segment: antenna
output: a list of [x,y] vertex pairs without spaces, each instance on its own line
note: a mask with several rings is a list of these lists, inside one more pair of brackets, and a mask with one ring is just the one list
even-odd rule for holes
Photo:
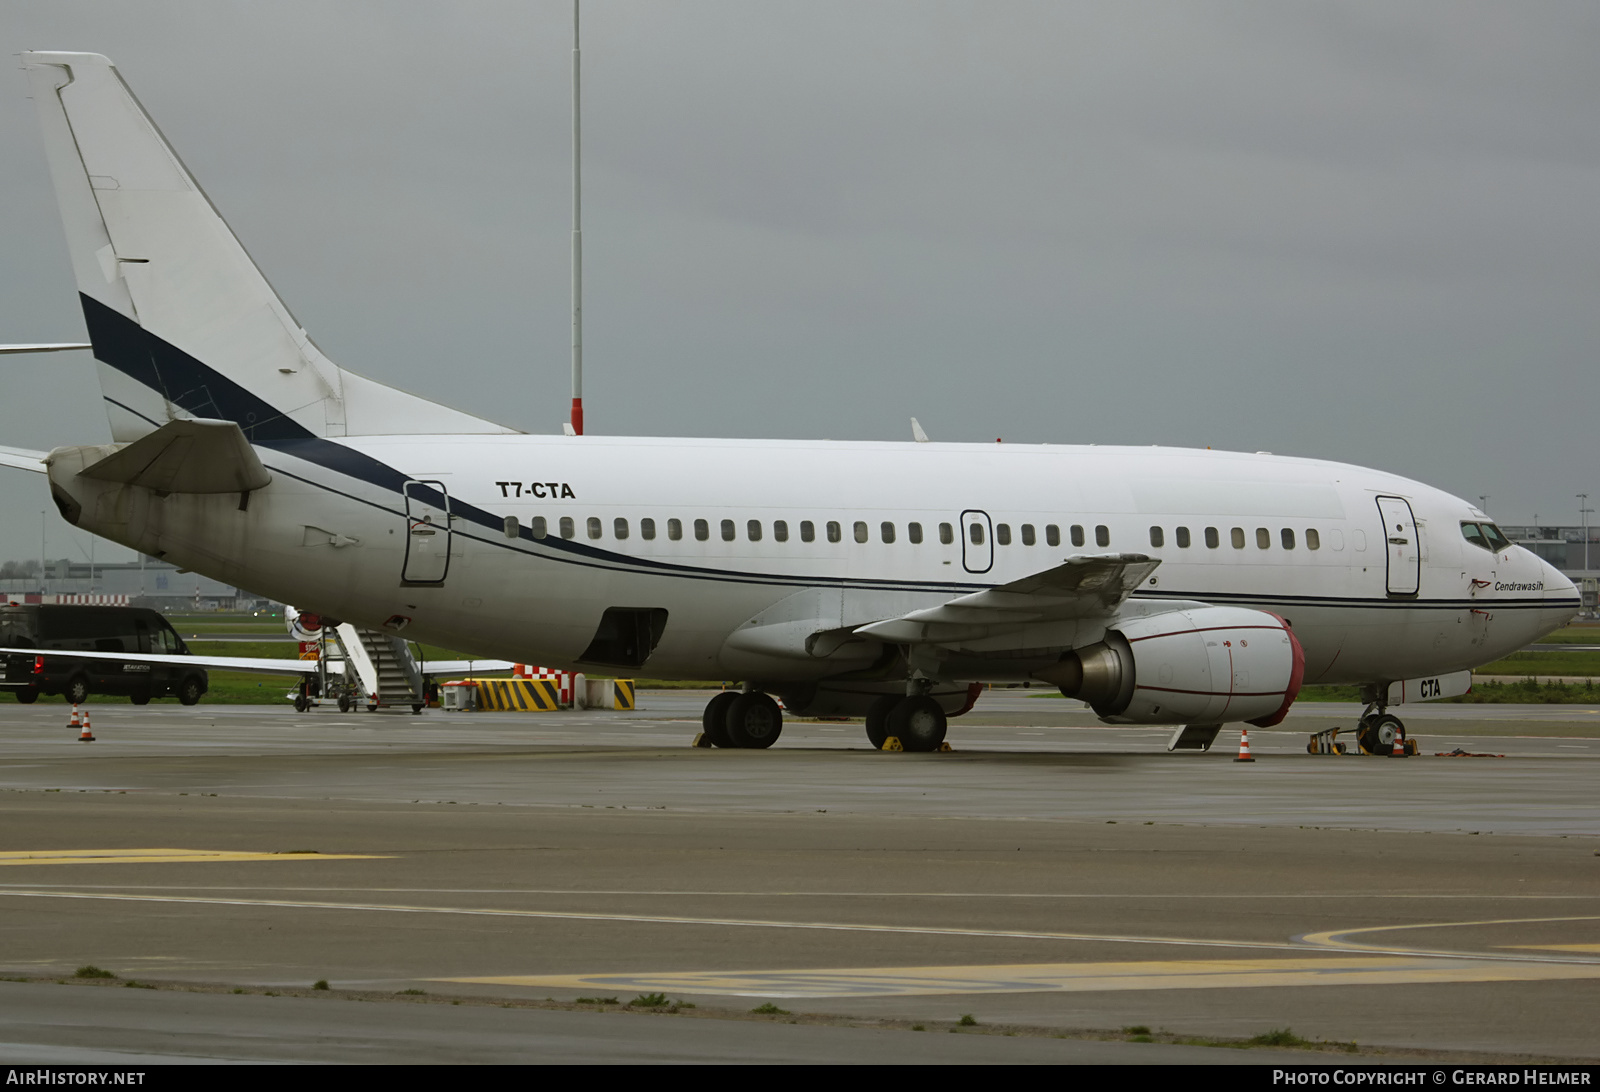
[[584,419],[582,401],[582,256],[581,209],[581,101],[579,0],[573,0],[572,100],[573,104],[572,127],[572,335],[571,350],[572,372],[572,396],[570,430],[572,435],[583,435]]

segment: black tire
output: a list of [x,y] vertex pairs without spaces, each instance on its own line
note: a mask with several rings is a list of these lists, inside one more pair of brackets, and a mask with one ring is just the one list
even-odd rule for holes
[[411,708],[414,715],[420,715],[424,707],[422,703],[413,703]]
[[87,677],[79,675],[69,680],[63,693],[65,700],[72,704],[82,704],[87,702],[90,694]]
[[293,701],[293,706],[296,711],[302,713],[307,712],[311,706],[310,700],[307,694],[303,691],[296,691]]
[[763,749],[771,747],[782,733],[782,711],[772,698],[762,692],[749,692],[737,696],[735,701],[728,705],[726,716],[726,732],[732,746],[747,749]]
[[946,737],[947,717],[939,703],[927,695],[905,698],[894,706],[887,720],[888,734],[899,738],[904,750],[914,752],[930,752],[936,750]]
[[866,713],[865,722],[866,735],[875,750],[881,750],[890,733],[887,725],[889,714],[904,699],[896,695],[884,695],[873,702]]
[[198,676],[190,675],[183,678],[176,689],[176,693],[180,703],[186,706],[192,706],[198,704],[204,692],[204,689]]
[[130,700],[133,705],[146,705],[150,703],[151,699],[151,694],[149,690],[140,690],[130,694]]
[[375,703],[369,703],[366,708],[369,713],[375,713],[379,706]]
[[703,712],[702,727],[705,737],[716,747],[733,747],[727,732],[726,719],[729,706],[741,696],[738,691],[724,691],[711,699]]
[[39,691],[35,688],[30,687],[16,690],[17,701],[22,704],[32,704],[38,701],[39,695]]
[[341,694],[337,700],[337,707],[341,713],[348,713],[352,707],[352,701],[348,694]]
[[1405,731],[1402,721],[1391,715],[1385,714],[1364,719],[1358,740],[1363,750],[1370,754],[1385,757],[1392,756],[1396,741],[1405,739]]

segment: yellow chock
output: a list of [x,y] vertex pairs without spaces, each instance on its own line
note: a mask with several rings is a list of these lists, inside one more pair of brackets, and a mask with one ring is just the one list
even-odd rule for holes
[[880,749],[883,751],[903,752],[904,748],[898,737],[892,736],[888,736]]
[[1408,738],[1403,741],[1404,754],[1408,756],[1414,756],[1419,754],[1419,745],[1417,741]]
[[953,749],[947,741],[942,741],[934,750],[939,753],[953,753]]
[[704,748],[708,749],[713,747],[713,744],[704,732],[696,734],[691,747],[698,748]]

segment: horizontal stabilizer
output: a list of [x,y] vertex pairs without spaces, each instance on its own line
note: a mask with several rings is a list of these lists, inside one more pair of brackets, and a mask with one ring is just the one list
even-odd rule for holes
[[272,478],[235,422],[203,420],[174,420],[81,471],[84,477],[142,486],[163,493],[185,493],[206,494],[242,492],[263,488]]
[[44,463],[46,452],[10,447],[0,447],[0,466],[39,473],[45,473],[47,469]]
[[998,587],[959,597],[940,605],[861,627],[854,632],[894,643],[937,643],[993,635],[1006,629],[1034,623],[1109,615],[1158,568],[1160,561],[1138,554],[1076,556],[1053,568]]
[[38,353],[91,349],[91,345],[87,343],[39,343],[37,344],[0,344],[0,354]]

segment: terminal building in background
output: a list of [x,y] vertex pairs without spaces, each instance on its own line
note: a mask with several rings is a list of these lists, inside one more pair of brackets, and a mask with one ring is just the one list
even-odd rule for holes
[[72,603],[145,606],[160,610],[255,610],[277,605],[272,601],[194,572],[185,572],[168,563],[147,557],[133,562],[95,563],[65,559],[46,561],[42,580],[39,561],[6,562],[0,569],[0,603]]
[[1528,549],[1558,569],[1581,589],[1584,616],[1594,617],[1597,613],[1597,588],[1600,584],[1600,527],[1558,526],[1522,526],[1499,524],[1503,533],[1514,542]]

